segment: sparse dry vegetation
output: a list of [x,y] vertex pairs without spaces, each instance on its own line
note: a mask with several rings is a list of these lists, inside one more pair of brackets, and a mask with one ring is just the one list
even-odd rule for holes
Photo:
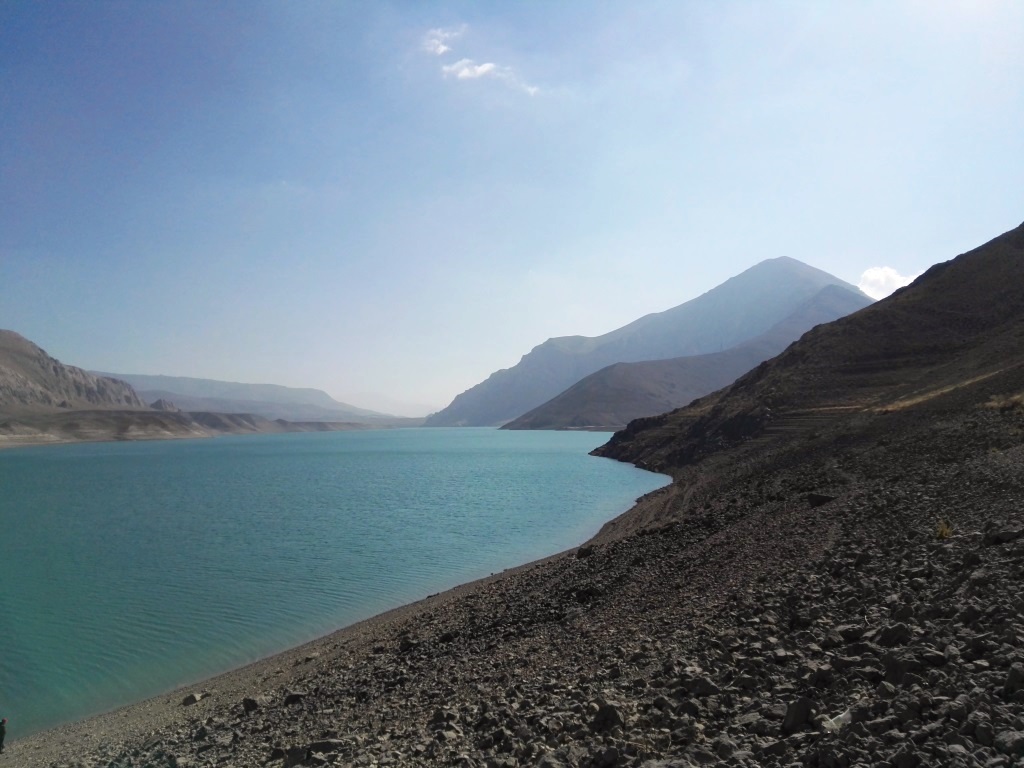
[[996,395],[991,397],[984,407],[1001,411],[1007,411],[1024,407],[1024,392],[1011,395]]

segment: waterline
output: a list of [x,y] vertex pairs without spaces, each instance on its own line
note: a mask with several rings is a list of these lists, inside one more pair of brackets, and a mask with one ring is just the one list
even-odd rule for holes
[[608,436],[594,433],[516,432],[476,429],[414,430],[259,436],[196,441],[70,445],[15,449],[0,454],[0,680],[0,710],[17,722],[17,736],[124,704],[233,668],[426,595],[577,545],[640,495],[666,483],[668,479],[585,454]]

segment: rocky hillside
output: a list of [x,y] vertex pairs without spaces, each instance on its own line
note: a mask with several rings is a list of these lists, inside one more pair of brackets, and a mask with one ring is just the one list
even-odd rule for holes
[[1024,225],[948,262],[935,265],[910,286],[852,316],[813,329],[781,355],[757,367],[730,386],[683,409],[632,423],[596,453],[672,473],[727,448],[735,448],[730,461],[739,453],[761,452],[791,441],[795,433],[817,434],[833,423],[885,419],[888,415],[953,392],[973,393],[988,386],[997,392],[1018,373],[1024,341]]
[[488,379],[456,397],[448,407],[428,418],[427,426],[485,426],[505,423],[539,406],[593,372],[616,363],[665,359],[723,351],[766,332],[827,285],[840,285],[862,296],[864,306],[871,301],[854,287],[822,271],[785,256],[764,261],[691,301],[660,313],[650,314],[600,337],[571,336],[551,339],[530,351],[515,367],[495,372]]
[[45,351],[13,331],[0,330],[0,409],[5,410],[39,407],[56,408],[145,408],[144,404],[129,384],[120,380],[94,375],[74,366],[65,365],[48,355]]
[[658,414],[686,405],[694,399],[725,386],[761,362],[778,354],[789,344],[815,325],[837,319],[863,308],[866,303],[864,296],[837,285],[829,285],[822,289],[790,315],[763,334],[723,352],[635,363],[616,363],[584,378],[553,399],[505,425],[504,429],[568,429],[621,428],[634,419]]

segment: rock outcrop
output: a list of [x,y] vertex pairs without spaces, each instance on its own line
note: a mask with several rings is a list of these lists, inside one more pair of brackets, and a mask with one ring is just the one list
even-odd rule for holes
[[42,406],[52,408],[142,408],[146,407],[129,384],[120,380],[93,375],[77,367],[65,365],[48,355],[45,351],[13,331],[0,330],[0,409]]

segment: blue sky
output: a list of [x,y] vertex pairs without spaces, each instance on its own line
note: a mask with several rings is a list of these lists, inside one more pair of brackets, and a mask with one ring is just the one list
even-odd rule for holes
[[349,403],[403,412],[436,408],[553,335],[597,335],[692,298],[765,258],[790,255],[857,284],[868,270],[888,286],[986,241],[1024,221],[1024,3],[1012,2],[556,2],[6,2],[0,3],[0,327],[17,330],[65,362],[95,369],[318,387]]

